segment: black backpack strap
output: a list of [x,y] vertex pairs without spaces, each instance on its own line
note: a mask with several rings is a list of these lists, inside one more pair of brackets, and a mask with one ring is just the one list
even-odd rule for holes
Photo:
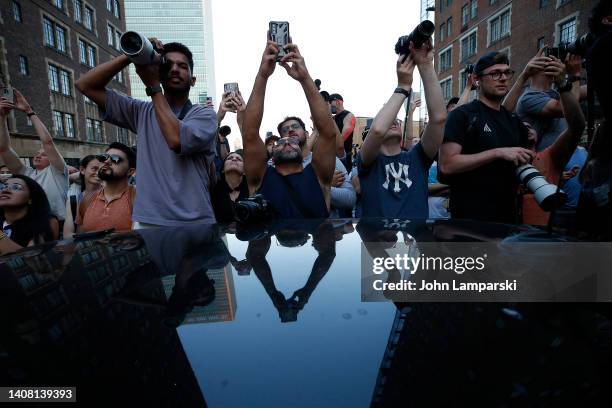
[[305,206],[300,199],[297,193],[291,184],[287,179],[287,176],[281,176],[281,178],[286,187],[292,202],[300,211],[305,217],[310,218],[316,218],[311,210]]
[[180,120],[182,121],[193,106],[192,102],[188,99],[187,101],[181,110],[180,114],[179,112],[178,120]]
[[70,205],[73,222],[77,221],[76,220],[77,210],[77,197],[74,195],[72,195],[68,198],[70,198]]

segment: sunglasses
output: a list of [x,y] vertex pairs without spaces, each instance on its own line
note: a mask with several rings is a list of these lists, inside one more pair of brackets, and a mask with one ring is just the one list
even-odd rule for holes
[[299,139],[296,137],[285,137],[287,138],[282,138],[278,140],[275,144],[275,146],[283,146],[287,144],[299,144]]
[[283,126],[280,130],[281,134],[286,134],[291,130],[298,130],[302,128],[302,126],[301,125],[297,123],[293,123],[293,124],[285,126]]
[[108,154],[104,154],[96,155],[96,159],[102,163],[103,163],[110,159],[113,163],[117,164],[121,163],[124,159],[118,155],[116,154]]
[[8,190],[12,192],[24,191],[24,187],[21,184],[17,183],[10,183],[12,184],[4,183],[0,183],[0,191]]

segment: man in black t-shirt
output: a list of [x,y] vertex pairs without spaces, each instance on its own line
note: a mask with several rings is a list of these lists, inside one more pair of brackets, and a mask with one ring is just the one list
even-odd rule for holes
[[465,218],[496,222],[515,223],[517,219],[517,191],[518,183],[514,172],[517,166],[531,162],[534,152],[519,146],[526,146],[527,131],[518,118],[514,116],[501,105],[509,89],[509,83],[514,73],[509,67],[507,55],[491,51],[480,58],[474,68],[475,83],[478,88],[479,99],[455,109],[449,114],[445,128],[444,142],[440,150],[439,168],[443,181],[451,186],[450,201],[450,210],[452,218]]

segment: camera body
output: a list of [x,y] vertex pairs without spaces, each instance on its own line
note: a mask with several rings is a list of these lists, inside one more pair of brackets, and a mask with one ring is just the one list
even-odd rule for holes
[[468,74],[473,74],[474,72],[474,64],[467,64],[464,70],[465,73]]
[[395,53],[399,55],[410,55],[409,43],[413,42],[415,48],[421,48],[426,41],[430,40],[435,31],[435,26],[430,20],[424,20],[408,35],[400,37],[395,45]]
[[263,195],[257,194],[252,197],[249,197],[239,201],[235,206],[235,219],[240,223],[254,223],[268,220],[274,217],[275,212],[270,202],[265,199]]
[[560,43],[558,47],[550,47],[546,49],[545,54],[548,57],[552,56],[558,59],[563,62],[564,62],[567,56],[571,51],[569,49],[568,44],[564,43]]

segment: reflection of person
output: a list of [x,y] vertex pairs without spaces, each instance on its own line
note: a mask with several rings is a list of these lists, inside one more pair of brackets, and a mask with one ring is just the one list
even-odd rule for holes
[[21,175],[15,175],[0,182],[0,222],[2,229],[0,233],[0,254],[16,251],[20,248],[58,239],[59,226],[56,218],[51,215],[49,203],[46,194],[40,185],[29,177]]
[[301,288],[295,291],[291,297],[287,298],[276,288],[270,266],[265,258],[271,246],[271,236],[268,234],[262,238],[249,242],[246,258],[252,267],[255,274],[264,287],[274,306],[278,311],[282,322],[296,321],[298,313],[302,310],[312,294],[331,266],[335,257],[335,237],[332,224],[324,222],[320,224],[304,224],[299,228],[292,227],[282,228],[277,233],[277,239],[289,246],[300,246],[307,242],[303,239],[309,232],[313,231],[313,245],[318,254],[306,284]]
[[234,219],[234,209],[237,202],[249,196],[248,187],[246,179],[244,175],[244,164],[242,155],[237,152],[232,152],[226,158],[223,163],[222,172],[222,176],[216,184],[211,194],[213,207],[217,222],[222,223],[232,222]]

